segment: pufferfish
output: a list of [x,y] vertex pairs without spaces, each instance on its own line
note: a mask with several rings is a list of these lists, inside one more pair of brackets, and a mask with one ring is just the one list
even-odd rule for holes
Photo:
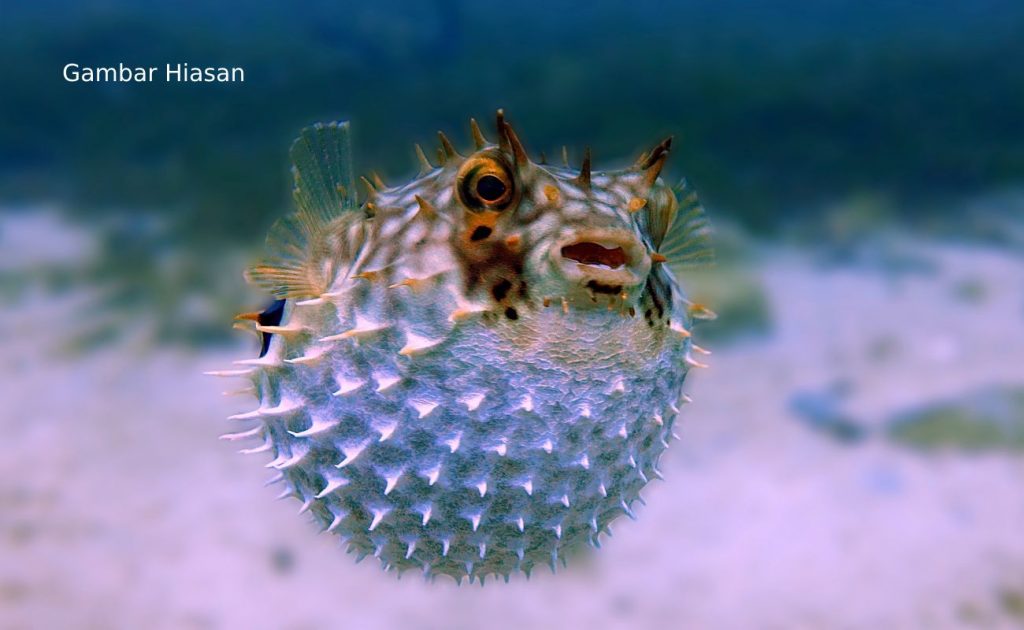
[[259,440],[243,453],[269,453],[283,497],[295,497],[320,528],[337,535],[358,560],[373,554],[387,570],[483,580],[561,563],[578,550],[598,546],[615,518],[633,515],[640,490],[656,476],[680,405],[689,400],[680,388],[700,348],[691,341],[691,322],[713,314],[687,300],[673,271],[709,258],[709,227],[697,198],[685,182],[671,188],[659,176],[670,149],[671,137],[621,171],[593,172],[588,148],[580,170],[532,161],[499,109],[496,144],[487,140],[472,120],[473,152],[461,156],[442,132],[437,167],[416,146],[422,169],[414,180],[396,188],[363,178],[367,193],[362,203],[355,196],[348,123],[320,124],[304,130],[292,147],[295,212],[271,229],[266,260],[246,271],[249,280],[278,298],[264,313],[239,316],[264,338],[260,357],[238,361],[240,368],[215,374],[248,377],[260,405],[231,419],[252,425],[223,438]]

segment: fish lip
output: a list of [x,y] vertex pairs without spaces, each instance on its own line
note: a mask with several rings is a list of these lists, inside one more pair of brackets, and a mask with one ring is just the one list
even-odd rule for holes
[[[566,237],[558,240],[552,247],[551,255],[566,278],[582,285],[592,281],[606,285],[617,285],[628,287],[640,284],[648,271],[651,263],[645,248],[633,234],[625,230],[610,228],[594,228],[577,231]],[[615,268],[583,263],[564,256],[562,252],[563,248],[582,243],[594,243],[608,249],[620,248],[625,257],[623,264]]]

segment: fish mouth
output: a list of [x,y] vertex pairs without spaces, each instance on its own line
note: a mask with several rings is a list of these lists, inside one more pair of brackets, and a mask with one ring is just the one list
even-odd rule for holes
[[584,265],[602,267],[610,269],[618,269],[626,263],[626,254],[622,248],[614,245],[610,247],[604,244],[587,241],[583,241],[561,247],[561,255],[565,258],[572,260]]
[[649,268],[650,261],[638,239],[625,230],[596,229],[579,232],[557,243],[552,252],[567,277],[591,288],[597,287],[622,288],[638,285]]

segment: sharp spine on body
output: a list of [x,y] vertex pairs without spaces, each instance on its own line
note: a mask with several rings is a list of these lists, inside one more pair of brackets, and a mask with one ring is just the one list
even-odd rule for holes
[[337,468],[343,468],[351,464],[365,449],[368,444],[364,442],[356,446],[344,447],[341,450],[345,457],[340,463],[335,466]]
[[380,323],[365,319],[358,315],[356,315],[354,327],[342,333],[321,338],[321,341],[327,342],[360,337],[379,332],[390,328],[390,324]]
[[382,521],[385,516],[390,512],[390,508],[379,508],[371,510],[371,512],[373,515],[370,526],[368,527],[368,531],[373,531]]
[[477,410],[485,399],[485,395],[481,393],[468,395],[460,399],[460,402],[466,405],[468,411],[473,411]]
[[248,368],[246,369],[216,370],[203,372],[203,375],[219,377],[239,377],[252,375],[258,371],[254,368]]
[[419,176],[425,175],[434,169],[434,167],[427,158],[421,146],[418,143],[414,145],[416,154],[420,167]]
[[377,197],[378,192],[371,181],[364,176],[360,176],[360,180],[366,190],[366,200],[369,204],[369,202]]
[[462,157],[455,149],[451,142],[443,131],[438,130],[438,136],[442,150],[445,156],[446,161],[449,160]]
[[428,486],[433,486],[437,481],[439,477],[440,471],[440,465],[434,468],[427,471],[422,475],[428,479]]
[[351,380],[341,377],[335,378],[339,386],[338,390],[332,392],[332,396],[343,396],[357,390],[358,389],[365,385],[366,381],[361,379],[355,379]]
[[265,430],[265,425],[260,424],[250,429],[241,432],[224,434],[218,437],[223,440],[233,441],[261,436]]
[[394,490],[401,475],[400,473],[385,477],[385,484],[384,495],[388,495]]
[[293,321],[283,326],[279,325],[275,326],[271,325],[263,325],[257,324],[256,329],[257,331],[270,334],[277,334],[285,336],[291,335],[297,333],[303,332],[305,328],[296,322]]
[[340,478],[333,478],[328,480],[328,482],[322,490],[314,496],[319,499],[324,498],[329,495],[335,490],[345,486],[350,483],[348,479]]
[[688,352],[684,358],[686,363],[692,367],[701,368],[708,368],[709,365],[696,360]]
[[444,340],[440,339],[429,339],[411,332],[406,332],[406,344],[399,350],[399,354],[405,356],[411,356],[421,354],[440,344]]
[[297,399],[283,398],[278,404],[272,407],[260,409],[260,414],[267,416],[281,416],[286,415],[303,407],[304,406],[304,402]]
[[435,206],[418,194],[415,194],[414,198],[418,205],[418,209],[417,216],[421,216],[427,219],[432,219],[437,218],[439,214]]
[[397,428],[397,423],[392,423],[381,426],[377,430],[380,436],[378,441],[383,442],[391,438]]
[[342,511],[334,514],[332,522],[328,526],[326,530],[328,532],[333,532],[342,522],[348,515],[348,512]]
[[273,447],[270,441],[268,441],[256,447],[244,449],[239,450],[238,452],[243,455],[256,454],[270,451]]
[[680,324],[673,321],[668,328],[685,339],[691,337],[691,333]]
[[429,415],[439,406],[438,403],[427,401],[421,401],[415,400],[410,403],[417,412],[418,414],[418,418],[423,418]]
[[522,144],[514,130],[509,123],[504,122],[503,127],[503,132],[513,154],[517,168],[522,168],[527,165],[530,161]]
[[306,352],[306,354],[290,359],[285,359],[285,363],[296,365],[313,365],[320,362],[324,357],[326,351],[322,348],[315,347]]
[[262,357],[254,359],[244,359],[232,362],[237,365],[260,367],[280,367],[282,364],[277,358],[268,353],[268,354]]
[[573,181],[580,187],[589,191],[591,187],[591,152],[590,147],[586,147],[584,151],[584,157],[579,174]]
[[482,133],[480,128],[475,118],[470,118],[470,127],[472,136],[476,150],[480,150],[486,146],[488,142]]
[[374,378],[377,382],[376,392],[382,392],[386,391],[394,386],[402,380],[400,376],[386,375],[375,375]]

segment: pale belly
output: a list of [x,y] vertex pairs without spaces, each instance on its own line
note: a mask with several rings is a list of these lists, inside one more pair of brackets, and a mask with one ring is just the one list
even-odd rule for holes
[[[595,543],[610,521],[630,511],[640,489],[657,474],[657,460],[667,446],[686,369],[684,342],[629,319],[613,320],[600,311],[575,317],[570,328],[559,309],[537,310],[516,321],[478,319],[450,327],[440,344],[401,355],[409,341],[400,322],[388,328],[319,344],[314,353],[309,351],[311,339],[336,334],[356,319],[342,308],[313,305],[292,309],[284,327],[309,327],[312,331],[277,337],[255,378],[263,412],[251,418],[262,424],[283,481],[322,526],[346,539],[353,554],[378,556],[387,568],[421,570],[428,575],[447,574],[457,579],[531,570],[536,564],[553,564],[578,548]],[[292,364],[283,360],[304,355],[310,358]]]

